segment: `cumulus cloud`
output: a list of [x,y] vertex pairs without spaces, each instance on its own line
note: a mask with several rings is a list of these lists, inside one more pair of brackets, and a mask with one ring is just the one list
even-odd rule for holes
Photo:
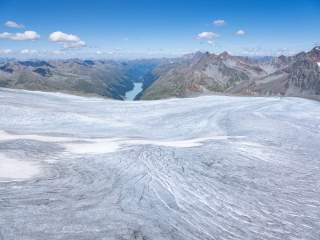
[[60,31],[56,31],[56,32],[51,33],[49,37],[50,40],[54,42],[76,42],[80,41],[80,38],[78,36],[71,34],[67,34]]
[[80,41],[76,42],[64,43],[63,47],[67,49],[70,48],[68,49],[73,49],[82,48],[86,46],[86,43],[83,41]]
[[245,31],[240,29],[241,30],[236,31],[236,33],[235,34],[239,36],[242,36],[246,34],[246,32]]
[[12,53],[12,50],[10,49],[0,49],[0,54],[8,54]]
[[38,51],[33,49],[24,49],[19,52],[22,54],[34,54],[38,53]]
[[7,39],[19,41],[30,40],[36,40],[40,38],[40,35],[36,34],[38,33],[34,31],[26,31],[22,33],[10,33],[6,32],[0,33],[0,39]]
[[215,26],[222,26],[226,25],[226,21],[222,19],[216,19],[218,20],[214,20],[213,23]]
[[51,41],[59,43],[62,43],[64,48],[81,48],[86,46],[86,43],[83,41],[76,35],[64,33],[60,31],[57,31],[50,34],[49,39]]
[[13,34],[6,32],[2,32],[4,33],[0,33],[0,39],[6,39],[11,37],[12,35]]
[[64,51],[56,50],[55,50],[51,52],[52,54],[57,55],[63,55],[66,53]]
[[24,25],[16,23],[15,21],[10,21],[10,20],[6,22],[5,25],[7,27],[14,28],[18,28],[19,29],[24,28]]
[[197,39],[204,40],[211,40],[220,36],[216,33],[212,32],[202,32],[197,35]]

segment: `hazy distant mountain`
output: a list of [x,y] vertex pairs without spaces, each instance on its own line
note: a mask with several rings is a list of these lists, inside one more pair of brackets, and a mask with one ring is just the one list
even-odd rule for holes
[[254,59],[243,57],[232,56],[225,52],[218,55],[207,53],[199,53],[185,56],[181,62],[159,73],[158,69],[154,70],[156,78],[151,85],[142,94],[141,99],[158,99],[172,97],[186,97],[198,95],[218,93],[248,95],[280,95],[291,96],[318,97],[320,94],[320,48],[316,47],[309,52],[303,52],[296,55],[288,57],[284,56],[269,58]]

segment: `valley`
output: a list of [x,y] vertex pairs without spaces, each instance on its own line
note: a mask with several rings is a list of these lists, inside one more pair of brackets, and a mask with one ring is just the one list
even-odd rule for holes
[[33,0],[0,0],[0,240],[320,240],[320,0],[269,1],[173,0],[148,1],[118,0],[45,1]]
[[144,59],[123,61],[105,60],[87,60],[75,59],[42,61],[44,60],[17,61],[13,59],[0,62],[0,86],[3,87],[54,92],[62,92],[80,95],[90,95],[122,100],[150,100],[170,98],[180,98],[207,95],[216,95],[267,96],[290,96],[320,99],[320,48],[316,47],[309,51],[290,56],[252,58],[240,56],[233,56],[226,52],[219,54],[197,52],[177,58]]

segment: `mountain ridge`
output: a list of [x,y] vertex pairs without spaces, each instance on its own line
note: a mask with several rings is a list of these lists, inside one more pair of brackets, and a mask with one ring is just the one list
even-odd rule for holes
[[284,56],[274,57],[270,59],[259,61],[251,58],[239,56],[233,56],[226,52],[217,55],[208,53],[198,53],[193,56],[187,58],[186,63],[171,69],[160,76],[142,95],[141,99],[159,99],[169,97],[188,97],[196,95],[221,93],[223,94],[272,96],[276,95],[291,96],[296,96],[317,98],[320,93],[320,47],[315,47],[311,51],[299,53],[293,56]]
[[225,51],[219,54],[204,52],[197,52],[177,58],[147,59],[122,61],[104,60],[80,59],[48,60],[20,60],[10,59],[0,61],[0,87],[14,88],[30,90],[51,91],[63,92],[80,95],[94,95],[116,99],[123,100],[125,93],[133,88],[135,82],[143,82],[143,90],[136,96],[136,100],[148,100],[178,97],[187,97],[216,94],[256,96],[271,96],[275,95],[309,97],[318,99],[320,94],[320,47],[315,47],[307,52],[302,52],[292,56],[287,56],[254,58],[242,56],[234,56]]

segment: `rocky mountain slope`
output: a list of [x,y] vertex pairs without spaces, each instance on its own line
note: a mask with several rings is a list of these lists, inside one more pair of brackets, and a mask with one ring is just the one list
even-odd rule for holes
[[162,72],[156,69],[153,82],[141,95],[141,99],[158,99],[172,97],[186,97],[198,95],[223,93],[228,94],[253,95],[280,95],[291,96],[318,97],[320,94],[320,48],[316,47],[309,52],[303,52],[291,57],[282,56],[258,61],[257,60],[244,57],[231,56],[226,52],[218,55],[207,53],[197,53],[191,56],[188,56],[178,64],[174,65]]
[[187,97],[196,93],[217,92],[222,92],[241,81],[249,81],[250,79],[259,77],[267,74],[264,70],[257,65],[250,64],[248,59],[240,57],[234,57],[225,52],[219,55],[207,53],[197,53],[192,57],[184,60],[168,69],[167,71],[160,75],[158,79],[147,89],[143,95],[143,99],[156,99],[166,97]]
[[46,61],[31,60],[33,61],[15,61],[13,60],[0,64],[0,87],[18,88],[31,90],[54,91],[65,92],[84,95],[98,95],[117,99],[121,99],[125,92],[130,89],[133,85],[131,81],[126,75],[125,67],[119,63],[111,61],[97,61],[87,60],[72,59],[68,60]]
[[[296,96],[319,98],[320,92],[320,48],[317,47],[306,53],[304,52],[291,57],[286,57],[282,56],[276,59],[275,59],[279,65],[278,69],[264,77],[258,79],[254,79],[249,82],[243,82],[233,88],[228,90],[229,93],[256,95],[273,95]],[[268,64],[273,64],[273,62]]]

